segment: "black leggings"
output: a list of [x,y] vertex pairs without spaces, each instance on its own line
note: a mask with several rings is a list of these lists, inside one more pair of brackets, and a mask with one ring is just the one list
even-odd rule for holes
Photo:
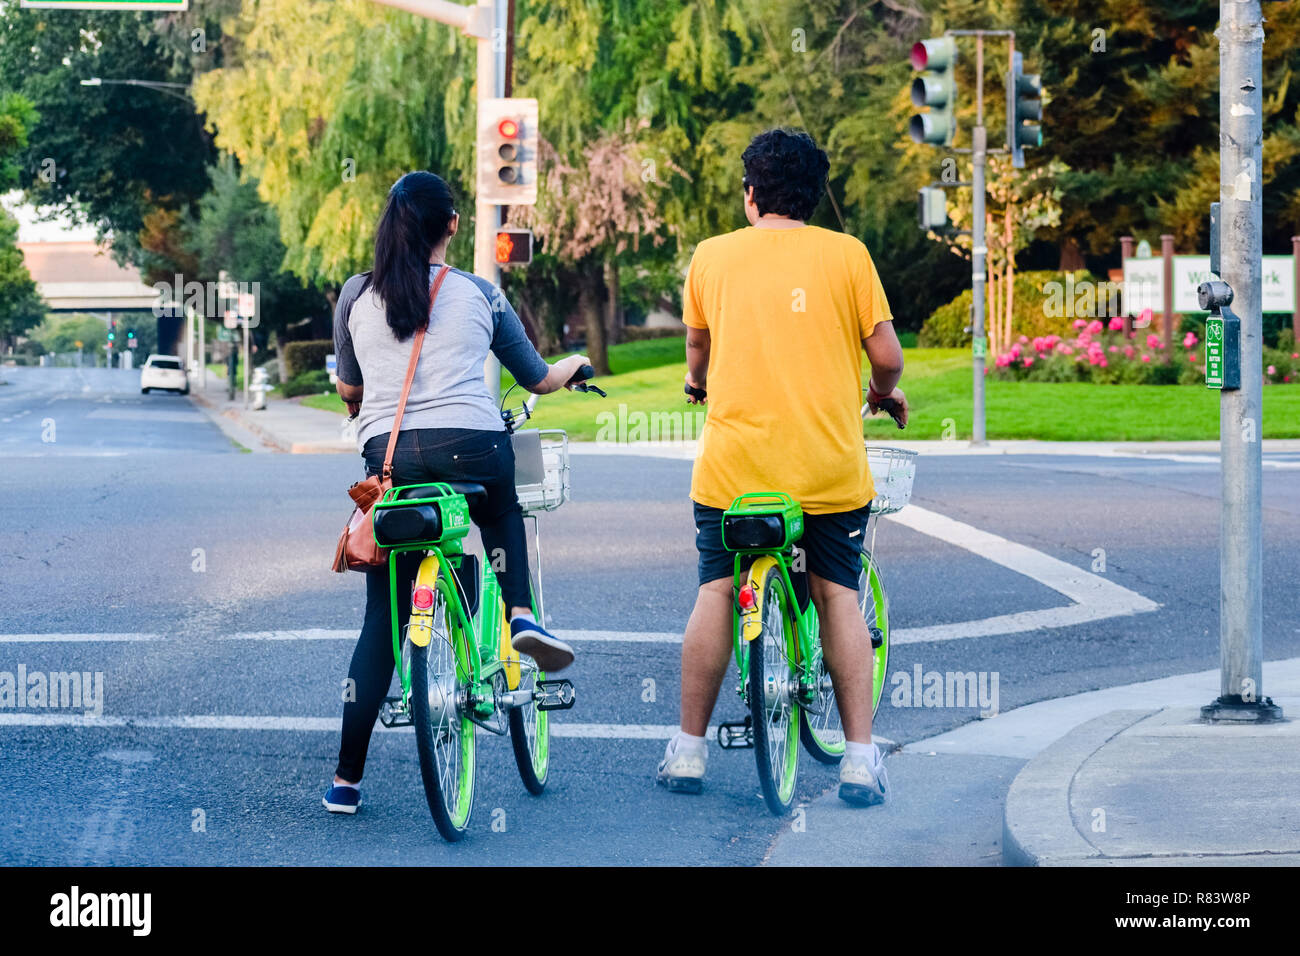
[[[394,486],[433,481],[464,481],[483,484],[488,496],[471,509],[471,519],[479,527],[487,559],[496,570],[506,608],[531,606],[526,536],[514,481],[514,455],[508,433],[463,429],[413,429],[400,432],[393,460]],[[350,782],[361,781],[373,727],[395,671],[387,567],[366,572],[366,611],[349,671],[350,683],[345,694],[341,744],[336,775]],[[409,595],[421,557],[420,552],[396,554],[399,633],[403,633],[410,609]],[[368,475],[381,472],[388,433],[368,439],[363,451]]]

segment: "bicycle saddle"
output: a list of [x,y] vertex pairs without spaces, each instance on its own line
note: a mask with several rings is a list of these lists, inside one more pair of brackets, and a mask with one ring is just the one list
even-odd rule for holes
[[[483,485],[478,483],[453,481],[445,483],[455,492],[465,497],[469,506],[473,508],[479,503],[486,499],[487,492]],[[395,497],[399,500],[417,499],[429,497],[430,493],[428,485],[415,485],[402,488],[398,491]]]

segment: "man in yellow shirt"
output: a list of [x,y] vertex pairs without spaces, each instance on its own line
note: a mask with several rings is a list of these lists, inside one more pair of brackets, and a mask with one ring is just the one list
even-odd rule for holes
[[862,437],[860,349],[864,348],[871,365],[868,405],[892,407],[901,424],[907,422],[906,398],[897,386],[904,363],[889,307],[869,253],[857,238],[806,224],[824,193],[829,164],[826,154],[804,132],[773,129],[756,136],[743,154],[745,211],[751,227],[700,242],[693,255],[684,290],[688,390],[712,403],[700,440],[692,480],[700,586],[683,641],[681,729],[669,744],[657,778],[673,791],[700,792],[707,759],[706,729],[731,656],[733,555],[722,547],[721,514],[740,493],[784,490],[803,505],[806,529],[798,544],[806,557],[811,595],[819,615],[821,637],[846,737],[839,793],[848,802],[863,805],[884,802],[888,786],[880,751],[871,741],[872,657],[870,637],[856,598],[863,536],[873,489]]

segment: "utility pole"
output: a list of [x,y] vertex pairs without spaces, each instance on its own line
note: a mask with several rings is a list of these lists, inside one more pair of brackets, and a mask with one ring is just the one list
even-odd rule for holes
[[1202,709],[1202,716],[1209,721],[1261,721],[1281,719],[1281,710],[1262,694],[1262,543],[1261,539],[1262,419],[1262,49],[1264,34],[1260,0],[1221,0],[1218,36],[1220,43],[1220,233],[1218,241],[1222,280],[1228,284],[1240,321],[1239,388],[1224,387],[1220,394],[1221,506],[1220,541],[1220,627],[1221,685],[1219,698]]
[[979,33],[976,37],[977,113],[976,124],[972,132],[973,189],[972,204],[972,292],[973,296],[972,337],[972,396],[973,400],[972,445],[981,446],[986,444],[985,418],[985,373],[986,347],[985,318],[986,300],[985,285],[987,276],[985,222],[987,143],[987,132],[984,122],[983,97],[983,35]]

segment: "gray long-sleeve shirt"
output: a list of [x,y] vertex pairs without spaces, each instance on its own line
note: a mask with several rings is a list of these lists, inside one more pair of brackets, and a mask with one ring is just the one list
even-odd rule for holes
[[[520,319],[499,288],[483,278],[452,268],[441,288],[431,316],[402,421],[402,430],[421,428],[462,428],[495,431],[504,430],[495,396],[490,394],[482,369],[490,350],[525,389],[545,378],[549,367],[527,338]],[[383,303],[362,275],[354,275],[344,284],[337,302],[334,319],[334,339],[338,378],[345,384],[365,387],[358,423],[358,446],[362,449],[369,438],[391,431],[411,351],[412,339],[400,343],[387,324]],[[430,282],[440,269],[451,267],[431,265]]]

